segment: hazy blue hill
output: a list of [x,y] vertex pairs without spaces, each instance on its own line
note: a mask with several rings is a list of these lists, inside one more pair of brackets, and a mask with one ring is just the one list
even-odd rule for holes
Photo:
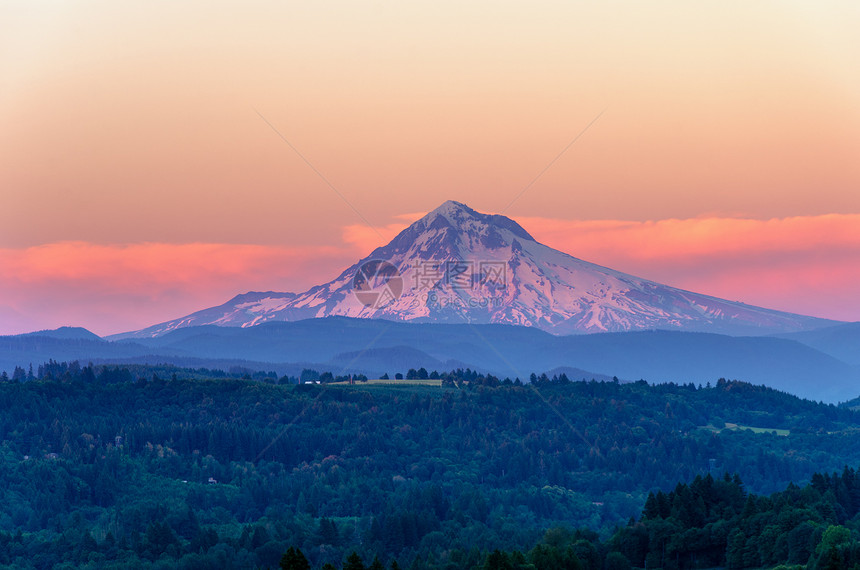
[[152,339],[138,339],[134,342],[161,349],[167,348],[209,357],[245,358],[251,360],[278,362],[298,360],[325,362],[342,353],[361,351],[370,348],[413,347],[443,362],[452,359],[494,370],[511,368],[505,362],[511,357],[519,364],[530,364],[532,360],[522,358],[518,351],[548,343],[555,337],[549,334],[535,329],[505,325],[454,325],[401,323],[389,321],[331,317],[291,322],[274,322],[246,328],[208,326],[180,329]]
[[627,379],[643,378],[650,381],[705,382],[717,378],[740,379],[758,384],[764,384],[807,398],[834,402],[849,399],[860,392],[860,378],[855,368],[831,356],[792,340],[764,337],[733,337],[704,333],[687,333],[672,331],[648,331],[650,332],[616,333],[558,338],[558,347],[572,364],[588,369],[605,371]]
[[18,336],[36,336],[60,339],[98,340],[102,340],[101,337],[82,327],[74,327],[64,326],[56,329],[36,331]]
[[860,365],[860,322],[854,322],[803,332],[780,335],[773,335],[779,337],[798,341],[850,364]]
[[158,337],[114,342],[32,336],[4,337],[0,342],[0,366],[37,364],[51,358],[58,360],[125,359],[147,357],[146,362],[175,362],[179,359],[195,359],[195,366],[214,367],[211,362],[248,362],[282,374],[301,364],[337,372],[350,365],[350,370],[371,376],[420,367],[446,369],[463,366],[514,379],[563,367],[578,368],[595,377],[602,375],[629,380],[711,383],[722,377],[771,386],[803,397],[831,402],[850,400],[860,394],[860,373],[856,367],[794,339],[767,337],[732,337],[719,334],[658,331],[557,336],[532,328],[504,325],[424,324],[337,317],[290,322],[271,322],[248,328],[207,326],[182,328]]
[[404,372],[411,368],[417,369],[423,367],[430,371],[434,370],[438,371],[469,367],[467,363],[451,360],[444,362],[431,356],[416,348],[408,346],[396,346],[383,348],[371,348],[363,350],[346,352],[335,355],[326,363],[334,374],[356,369],[375,371],[377,376],[379,371],[387,372],[392,377],[397,372]]
[[32,334],[0,337],[0,371],[4,370],[10,373],[16,365],[26,368],[31,364],[35,367],[51,359],[59,361],[66,360],[80,360],[85,362],[91,359],[113,359],[147,354],[151,350],[146,347],[132,343],[117,345],[98,338],[92,339],[72,336],[60,337],[31,333]]
[[559,376],[564,373],[570,381],[586,381],[595,380],[599,382],[613,381],[613,377],[603,374],[594,373],[578,368],[566,366],[560,366],[547,371],[546,370],[547,377]]
[[[722,377],[769,385],[804,397],[836,402],[853,398],[860,392],[857,370],[844,362],[793,340],[768,337],[732,337],[714,334],[659,331],[578,335],[559,337],[534,329],[504,325],[466,325],[412,324],[338,317],[286,323],[270,323],[245,329],[210,327],[182,329],[146,342],[199,356],[285,362],[299,360],[325,362],[340,354],[397,347],[411,347],[441,362],[455,361],[500,375],[525,378],[532,372],[540,372],[563,366],[569,366],[629,380],[668,381],[705,383]],[[375,372],[394,371],[394,366],[386,366]]]

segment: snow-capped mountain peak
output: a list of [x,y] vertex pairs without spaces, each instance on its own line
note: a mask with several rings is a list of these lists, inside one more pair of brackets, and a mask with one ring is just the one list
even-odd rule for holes
[[506,216],[480,213],[457,201],[447,201],[399,233],[390,243],[377,249],[331,281],[300,293],[246,293],[220,306],[122,336],[129,337],[156,336],[181,327],[209,324],[225,326],[251,326],[268,321],[288,321],[334,315],[420,322],[504,323],[537,327],[555,334],[637,330],[660,328],[746,334],[795,331],[826,325],[828,321],[765,309],[680,290],[589,263],[540,244],[518,224]]

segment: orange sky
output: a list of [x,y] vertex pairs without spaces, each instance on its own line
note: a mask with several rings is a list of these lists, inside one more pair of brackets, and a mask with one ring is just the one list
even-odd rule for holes
[[860,212],[860,7],[854,2],[530,2],[330,2],[313,3],[153,2],[134,7],[112,2],[3,3],[0,10],[0,334],[75,323],[103,334],[137,328],[221,302],[249,289],[297,290],[330,278],[369,249],[363,221],[257,114],[263,114],[367,220],[388,236],[409,212],[424,212],[451,198],[483,211],[500,212],[602,110],[602,117],[504,213],[520,220],[538,239],[584,259],[686,288],[769,307],[859,321],[857,216]]

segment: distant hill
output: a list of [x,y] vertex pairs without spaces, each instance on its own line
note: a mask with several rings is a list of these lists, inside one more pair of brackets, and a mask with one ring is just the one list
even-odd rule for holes
[[27,336],[31,337],[36,336],[60,339],[98,340],[103,340],[101,337],[82,327],[76,327],[64,326],[56,329],[36,331],[18,336]]
[[70,336],[58,336],[44,335],[40,332],[22,335],[0,337],[0,371],[11,373],[16,365],[27,369],[31,363],[34,367],[51,359],[58,361],[80,360],[85,363],[90,360],[107,359],[116,359],[144,355],[150,350],[138,344],[130,343],[121,345],[105,341],[97,337],[93,338]]
[[558,375],[564,374],[572,381],[586,381],[595,380],[599,382],[613,381],[613,377],[603,374],[594,373],[577,368],[566,366],[562,366],[546,371],[547,376],[551,378]]
[[813,330],[774,336],[798,341],[850,364],[860,366],[860,322],[853,322]]
[[397,372],[404,372],[411,368],[417,369],[423,367],[429,371],[434,370],[441,371],[469,367],[468,363],[451,359],[444,361],[433,357],[417,348],[408,346],[395,346],[383,348],[371,348],[363,350],[340,353],[335,355],[329,359],[325,363],[335,368],[334,372],[341,370],[363,369],[385,373],[392,375]]
[[414,323],[338,317],[288,322],[271,322],[248,328],[208,326],[183,328],[152,338],[110,342],[23,336],[0,338],[0,365],[23,365],[54,359],[146,361],[152,363],[180,363],[210,367],[213,362],[246,362],[263,370],[294,370],[300,365],[338,373],[351,372],[375,376],[385,373],[404,372],[411,367],[443,370],[465,366],[504,377],[527,379],[529,375],[567,367],[584,371],[575,377],[602,378],[616,376],[623,380],[645,379],[650,382],[713,383],[719,378],[736,379],[769,386],[810,399],[837,403],[860,395],[860,372],[856,367],[795,340],[770,337],[734,337],[716,334],[657,331],[558,336],[533,328],[493,324],[477,325]]

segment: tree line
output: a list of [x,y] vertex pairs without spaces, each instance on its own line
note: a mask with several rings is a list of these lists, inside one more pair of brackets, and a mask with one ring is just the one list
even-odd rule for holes
[[[344,565],[353,551],[369,567],[376,556],[388,568],[395,559],[405,568],[481,568],[493,554],[493,564],[573,564],[572,552],[583,568],[593,545],[601,565],[653,565],[704,566],[726,555],[726,565],[781,559],[791,563],[815,552],[829,526],[846,527],[854,537],[854,482],[845,483],[844,465],[860,465],[860,419],[855,411],[807,401],[759,386],[721,379],[710,385],[568,381],[560,375],[524,384],[464,370],[447,371],[444,386],[282,383],[274,375],[137,366],[97,366],[49,362],[33,369],[34,379],[0,385],[0,565],[28,568],[125,568],[130,566],[175,568],[276,567],[290,547],[301,551],[313,568]],[[749,520],[743,536],[775,526],[784,541],[760,538],[754,546],[727,531]],[[776,491],[805,507],[773,511],[768,505]],[[626,532],[623,543],[646,544],[636,551],[613,546],[617,532]],[[848,562],[854,558],[843,540],[835,549]],[[743,503],[733,500],[735,488],[743,488]],[[776,544],[774,552],[756,550],[763,543]],[[724,473],[738,473],[738,480],[724,481]],[[688,536],[682,544],[665,537]],[[744,516],[749,495],[756,499]]]

